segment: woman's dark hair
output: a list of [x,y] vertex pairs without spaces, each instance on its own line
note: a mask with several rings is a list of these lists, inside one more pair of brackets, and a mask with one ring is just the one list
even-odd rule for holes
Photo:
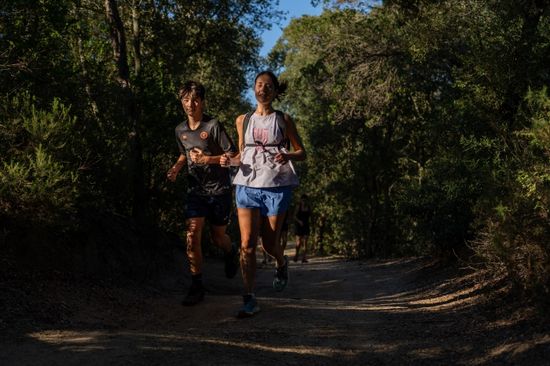
[[276,98],[278,101],[279,97],[279,96],[283,96],[287,89],[287,85],[286,82],[280,82],[273,72],[269,70],[264,70],[257,74],[255,78],[254,83],[255,84],[258,78],[263,75],[266,75],[270,77],[274,85],[275,90],[277,94]]
[[189,95],[198,97],[202,100],[206,99],[205,98],[205,88],[201,83],[197,82],[191,80],[186,82],[185,82],[183,86],[179,89],[178,94],[178,98],[181,100],[184,96]]

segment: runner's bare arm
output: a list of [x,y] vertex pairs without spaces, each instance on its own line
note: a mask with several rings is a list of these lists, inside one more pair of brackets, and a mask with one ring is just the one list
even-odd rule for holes
[[227,153],[222,156],[220,160],[220,165],[227,165],[227,160],[229,160],[229,165],[236,166],[240,165],[240,155],[244,147],[244,135],[242,130],[243,128],[243,123],[245,115],[239,115],[236,120],[236,127],[238,135],[238,153]]
[[237,155],[237,154],[233,152],[227,152],[223,154],[219,155],[205,155],[201,149],[195,148],[190,151],[190,156],[192,161],[197,164],[225,165],[228,157],[232,163]]
[[236,120],[236,128],[238,136],[238,145],[239,151],[241,154],[244,149],[244,132],[243,130],[242,132],[245,115],[244,114],[239,116],[238,116]]
[[179,172],[186,162],[186,158],[185,154],[180,154],[179,158],[178,159],[174,165],[168,170],[167,174],[167,178],[171,181],[175,181]]
[[302,142],[297,132],[296,127],[289,115],[284,114],[285,121],[286,131],[287,136],[292,146],[293,150],[292,152],[284,153],[280,153],[275,156],[275,161],[279,162],[284,163],[289,160],[302,161],[306,159],[306,152]]

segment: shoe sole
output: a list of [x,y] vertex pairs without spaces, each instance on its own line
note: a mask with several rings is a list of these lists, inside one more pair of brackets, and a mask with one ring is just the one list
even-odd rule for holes
[[277,285],[273,284],[273,287],[276,292],[281,292],[287,287],[288,283],[288,278],[287,281],[284,285],[280,287]]
[[260,310],[259,306],[256,306],[253,310],[252,312],[240,311],[237,314],[237,318],[241,319],[245,318],[249,318],[260,312]]

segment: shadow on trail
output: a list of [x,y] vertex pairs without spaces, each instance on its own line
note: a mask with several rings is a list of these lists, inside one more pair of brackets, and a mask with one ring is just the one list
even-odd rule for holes
[[223,278],[220,263],[208,263],[209,295],[199,307],[185,308],[178,304],[183,291],[153,295],[142,299],[143,293],[127,295],[122,299],[113,299],[113,305],[106,308],[95,306],[70,312],[56,323],[38,322],[0,338],[0,364],[5,365],[325,365],[468,365],[545,364],[550,345],[550,337],[544,324],[533,331],[532,324],[521,322],[497,325],[486,321],[468,301],[478,295],[483,289],[468,287],[453,292],[447,285],[448,278],[436,276],[420,283],[413,280],[419,264],[416,260],[389,262],[385,264],[316,259],[305,265],[291,263],[289,287],[282,293],[274,293],[270,286],[273,268],[258,269],[258,296],[262,312],[252,319],[235,319],[234,314],[240,304],[240,278],[230,281]]

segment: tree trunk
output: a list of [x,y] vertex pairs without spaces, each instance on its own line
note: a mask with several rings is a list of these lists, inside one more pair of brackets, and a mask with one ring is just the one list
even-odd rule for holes
[[533,48],[536,43],[537,33],[540,21],[547,7],[544,1],[538,0],[534,0],[520,6],[520,10],[519,17],[523,20],[521,35],[517,43],[517,46],[514,52],[514,56],[515,64],[513,70],[516,70],[513,76],[513,81],[507,89],[501,109],[504,119],[512,129],[518,128],[512,125],[516,114],[529,87],[533,85],[532,80],[535,76],[532,73],[532,68],[530,64],[531,56],[534,52]]
[[139,0],[132,0],[132,28],[133,38],[134,62],[134,69],[136,77],[139,77],[141,70],[141,46],[140,23],[140,12],[139,8],[141,1]]
[[123,92],[130,130],[129,134],[130,158],[130,168],[132,180],[133,196],[132,214],[135,220],[140,224],[146,224],[148,219],[146,194],[144,182],[142,145],[140,140],[138,115],[136,99],[130,83],[129,70],[125,33],[123,23],[120,17],[116,0],[105,0],[105,7],[107,19],[110,27],[110,35],[113,51],[113,55],[117,68],[118,73],[116,78]]
[[[85,87],[86,94],[88,97],[88,101],[94,118],[96,122],[99,121],[99,109],[95,100],[93,96],[91,84],[86,65],[86,61],[83,53],[82,46],[82,39],[79,34],[77,41],[77,47],[78,55],[82,73],[82,81]],[[103,136],[103,130],[102,133]]]

